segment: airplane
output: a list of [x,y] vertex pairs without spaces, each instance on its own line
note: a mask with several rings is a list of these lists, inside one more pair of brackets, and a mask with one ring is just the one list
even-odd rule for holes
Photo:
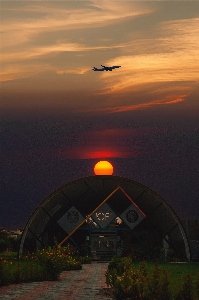
[[116,68],[120,68],[122,66],[115,66],[109,67],[101,65],[102,67],[103,68],[99,68],[99,69],[95,67],[94,66],[92,70],[97,71],[111,71]]

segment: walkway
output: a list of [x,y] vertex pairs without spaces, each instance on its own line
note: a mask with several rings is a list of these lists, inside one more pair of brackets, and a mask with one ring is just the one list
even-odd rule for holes
[[37,282],[17,284],[6,286],[0,288],[0,299],[7,300],[5,299],[26,300],[46,300],[44,299],[53,300],[89,300],[114,300],[109,296],[105,296],[103,291],[106,291],[107,286],[105,282],[105,273],[107,269],[108,265],[107,263],[91,263],[93,264],[83,265],[82,270],[72,271],[63,271],[58,281],[51,281]]

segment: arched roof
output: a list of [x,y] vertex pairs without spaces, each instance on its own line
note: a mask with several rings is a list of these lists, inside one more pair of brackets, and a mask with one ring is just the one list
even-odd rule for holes
[[177,241],[179,245],[183,245],[184,255],[189,262],[190,254],[189,247],[185,232],[178,217],[173,210],[164,199],[151,189],[142,184],[127,178],[116,176],[90,176],[73,181],[64,185],[56,190],[40,203],[29,219],[24,229],[20,243],[19,256],[28,248],[30,243],[34,244],[36,248],[40,246],[42,247],[46,246],[45,237],[46,232],[55,228],[53,235],[59,232],[55,237],[58,243],[62,242],[64,237],[69,234],[62,224],[62,220],[67,212],[72,209],[80,213],[83,223],[87,215],[91,215],[102,202],[106,203],[113,211],[117,216],[124,217],[124,214],[130,206],[135,208],[142,218],[140,224],[139,221],[135,227],[130,227],[131,231],[136,231],[139,227],[148,226],[147,224],[154,228],[159,235],[168,242],[167,237],[169,234],[171,244]]

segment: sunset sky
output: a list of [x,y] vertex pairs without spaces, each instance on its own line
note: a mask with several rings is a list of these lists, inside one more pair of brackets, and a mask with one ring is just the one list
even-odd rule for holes
[[[0,1],[0,43],[1,48],[0,77],[1,99],[0,103],[1,127],[1,161],[2,187],[0,207],[0,227],[13,228],[23,227],[36,206],[49,194],[62,185],[75,179],[92,175],[94,166],[100,159],[110,160],[114,167],[114,175],[127,177],[139,181],[159,193],[174,209],[180,218],[199,219],[199,1],[97,1]],[[95,72],[91,69],[95,67],[119,65],[122,67],[111,72]]]

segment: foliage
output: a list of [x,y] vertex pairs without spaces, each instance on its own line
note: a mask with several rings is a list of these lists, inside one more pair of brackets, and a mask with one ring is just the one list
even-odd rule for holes
[[146,284],[145,291],[148,298],[148,299],[161,300],[167,300],[171,299],[171,294],[169,288],[169,284],[168,275],[166,271],[158,266],[159,265],[154,265],[152,271],[150,275],[146,277]]
[[133,265],[132,260],[129,256],[128,258],[123,258],[119,261],[117,261],[114,257],[115,269],[113,264],[110,265],[112,266],[108,268],[108,270],[105,275],[106,275],[106,281],[107,285],[112,287],[113,291],[113,295],[114,295],[116,299],[125,299],[135,297],[132,299],[140,299],[140,281],[139,274],[138,270],[135,269]]
[[0,257],[4,259],[14,260],[18,259],[17,258],[18,253],[17,252],[9,251],[5,251],[0,253]]
[[[199,299],[199,270],[197,264],[171,264],[167,263],[155,264],[143,262],[133,262],[131,257],[121,257],[123,258],[114,257],[109,264],[108,269],[105,275],[106,277],[106,284],[110,287],[115,298],[116,299],[156,300],[167,300],[171,299],[180,300],[194,300]],[[192,275],[183,275],[185,270],[192,270]]]
[[88,241],[85,241],[85,243],[81,244],[80,248],[77,253],[79,257],[80,256],[82,257],[86,256],[89,256],[90,250],[90,246]]
[[124,258],[123,257],[113,256],[108,266],[108,270],[115,269],[117,269],[119,263],[121,263],[121,262]]
[[1,267],[0,286],[2,285],[6,285],[12,283],[26,282],[33,281],[38,281],[47,280],[45,277],[44,269],[42,267],[38,262],[34,261],[19,262],[16,261],[12,262],[12,261],[1,260],[1,264],[0,262]]
[[75,257],[77,260],[78,261],[82,264],[90,264],[92,259],[91,258],[91,257],[87,255],[85,256],[79,256]]
[[175,297],[175,300],[188,300],[193,299],[193,285],[191,277],[189,274],[187,274],[183,276],[182,281],[182,286],[181,288],[177,293]]
[[11,261],[7,260],[3,258],[0,259],[0,285],[4,285],[12,283],[16,283],[28,281],[56,280],[58,279],[61,272],[65,270],[78,270],[82,268],[82,264],[73,257],[71,256],[70,247],[48,247],[48,248],[40,250],[35,253],[27,253],[25,256],[21,257],[20,261],[15,260]]
[[149,250],[143,248],[138,246],[134,246],[130,254],[129,255],[132,259],[135,262],[148,261],[161,262],[159,261],[164,262],[165,260],[165,258],[164,249],[158,246],[158,247],[153,248],[153,251]]
[[199,298],[199,273],[198,275],[195,282],[196,292],[198,300]]
[[0,234],[0,252],[6,251],[6,250],[11,248],[11,239],[8,235],[7,233],[1,231]]
[[17,251],[19,246],[20,238],[21,237],[14,238],[16,237],[12,237],[5,232],[1,231],[0,232],[0,252],[3,252],[7,250],[8,252],[8,250],[13,251]]

